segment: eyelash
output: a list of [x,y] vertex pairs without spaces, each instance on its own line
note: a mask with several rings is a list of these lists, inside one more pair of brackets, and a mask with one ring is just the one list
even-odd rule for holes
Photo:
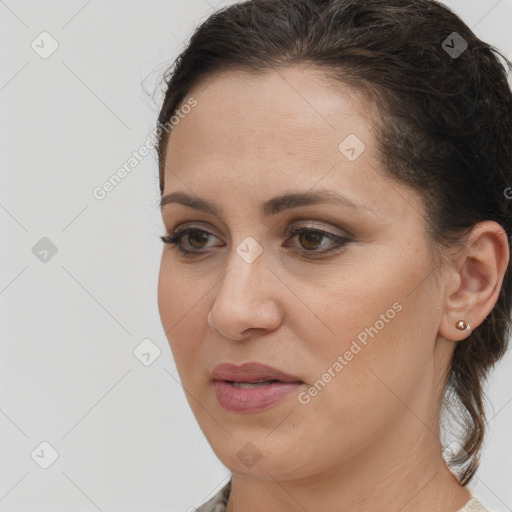
[[[323,237],[335,242],[334,248],[322,251],[310,250],[302,250],[301,253],[308,256],[320,256],[336,252],[344,248],[351,240],[320,229],[308,227],[300,227],[296,228],[291,228],[288,234],[292,236],[292,237],[304,233],[315,233],[319,234]],[[191,251],[184,249],[180,241],[185,235],[198,232],[210,235],[213,234],[203,229],[191,227],[175,231],[170,235],[160,237],[163,243],[175,246],[184,257],[194,257],[205,253],[209,251]]]

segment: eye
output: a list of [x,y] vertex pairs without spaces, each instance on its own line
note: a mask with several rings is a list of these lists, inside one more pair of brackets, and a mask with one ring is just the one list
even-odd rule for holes
[[[296,227],[290,229],[289,234],[293,235],[292,238],[296,237],[300,244],[304,249],[302,252],[312,256],[317,255],[323,255],[328,253],[335,252],[341,249],[351,241],[344,237],[317,228],[307,227]],[[327,250],[325,248],[327,244]]]
[[[288,230],[287,234],[292,239],[296,237],[300,245],[304,249],[299,249],[299,252],[308,257],[320,256],[338,251],[344,248],[350,241],[349,239],[324,230],[307,226],[295,227]],[[181,254],[185,256],[192,257],[206,253],[211,251],[202,250],[208,247],[207,243],[211,237],[216,238],[213,234],[203,229],[192,227],[176,230],[170,235],[160,237],[163,242],[177,247]],[[284,247],[290,247],[290,245],[285,244]],[[185,245],[182,240],[186,241]]]
[[[191,227],[175,231],[170,235],[160,237],[164,243],[176,246],[183,255],[193,255],[191,254],[207,251],[199,251],[207,246],[206,245],[210,236],[214,236],[208,231],[201,229]],[[188,246],[184,247],[182,239],[188,240]]]

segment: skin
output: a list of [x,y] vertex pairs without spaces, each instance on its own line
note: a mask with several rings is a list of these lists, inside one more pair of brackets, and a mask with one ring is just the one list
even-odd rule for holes
[[[445,252],[435,267],[425,229],[425,213],[420,195],[386,176],[378,159],[371,105],[356,91],[328,81],[320,69],[295,66],[258,74],[230,70],[199,84],[190,93],[199,103],[171,132],[166,160],[164,195],[179,191],[214,202],[223,212],[215,216],[178,203],[166,204],[161,212],[166,231],[193,226],[211,233],[208,239],[182,237],[185,248],[200,252],[197,258],[184,258],[172,244],[163,246],[158,295],[160,316],[192,411],[217,456],[233,475],[227,511],[350,511],[450,512],[464,507],[471,493],[460,485],[443,460],[437,425],[444,380],[453,349],[469,335],[454,326],[462,318],[476,330],[495,305],[509,256],[506,234],[498,224],[486,221],[475,226],[464,248]],[[245,414],[225,411],[218,403],[210,379],[210,371],[220,362],[261,362],[300,377],[303,392],[321,378],[364,329],[375,324],[396,302],[403,306],[307,405],[300,403],[296,391],[266,411]],[[267,218],[259,212],[262,202],[284,193],[333,190],[363,206],[358,209],[327,202],[291,209]],[[337,246],[327,238],[309,239],[299,235],[287,236],[287,227],[310,225],[349,238],[349,242],[331,254],[313,258],[310,254]],[[355,161],[349,161],[337,147],[350,134],[356,134],[367,148]],[[248,264],[235,250],[250,235],[264,250],[256,260]],[[249,468],[236,455],[249,441],[262,457]]]

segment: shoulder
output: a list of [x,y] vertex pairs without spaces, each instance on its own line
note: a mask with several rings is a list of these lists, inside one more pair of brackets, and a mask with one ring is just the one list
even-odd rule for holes
[[227,503],[229,496],[231,488],[231,479],[217,494],[216,494],[209,500],[200,506],[197,510],[197,512],[225,512]]

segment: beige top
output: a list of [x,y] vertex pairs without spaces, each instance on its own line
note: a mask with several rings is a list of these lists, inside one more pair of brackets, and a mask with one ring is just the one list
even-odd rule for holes
[[[208,501],[202,505],[197,510],[197,512],[226,512],[226,506],[229,496],[231,488],[231,479],[219,492]],[[457,511],[459,512],[489,512],[474,495],[462,510]]]

